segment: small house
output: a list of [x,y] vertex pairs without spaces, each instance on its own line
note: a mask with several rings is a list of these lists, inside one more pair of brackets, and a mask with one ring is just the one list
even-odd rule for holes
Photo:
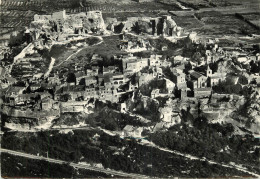
[[123,135],[124,137],[128,137],[141,138],[142,136],[141,134],[143,130],[143,127],[135,127],[130,125],[126,125],[123,130]]

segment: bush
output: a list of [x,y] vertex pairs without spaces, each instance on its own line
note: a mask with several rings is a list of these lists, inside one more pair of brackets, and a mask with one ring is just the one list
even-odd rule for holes
[[239,84],[234,85],[229,83],[230,82],[220,82],[219,84],[213,87],[214,92],[224,94],[241,94],[242,90],[242,86]]
[[240,76],[238,82],[239,84],[243,85],[247,85],[248,83],[248,79],[244,76]]
[[166,83],[167,82],[163,79],[164,80],[159,79],[155,79],[151,81],[147,84],[143,84],[139,89],[140,91],[143,95],[151,97],[151,94],[152,90],[157,89],[161,89],[159,90],[163,93],[167,92]]

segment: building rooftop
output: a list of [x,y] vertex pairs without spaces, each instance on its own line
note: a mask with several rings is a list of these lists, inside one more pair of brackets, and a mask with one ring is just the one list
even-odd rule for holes
[[210,88],[197,88],[193,90],[196,91],[201,91],[199,92],[204,91],[212,91],[212,89]]
[[191,77],[192,77],[196,79],[201,78],[199,77],[205,76],[195,71],[194,71],[190,73]]
[[25,89],[27,87],[25,87],[11,86],[7,91],[7,93],[16,92],[14,93],[20,92],[20,91]]
[[134,127],[130,125],[126,125],[123,130],[126,131],[133,131],[134,129]]

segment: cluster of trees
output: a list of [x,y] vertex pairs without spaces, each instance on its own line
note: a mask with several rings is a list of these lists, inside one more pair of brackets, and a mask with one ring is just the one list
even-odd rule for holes
[[157,97],[156,99],[159,103],[159,107],[164,107],[168,99],[168,97]]
[[163,73],[166,77],[167,78],[171,80],[173,80],[174,77],[172,72],[170,68],[171,67],[167,67],[165,68],[161,68],[163,69]]
[[56,59],[60,57],[64,52],[65,51],[67,51],[68,50],[66,46],[67,45],[60,45],[57,44],[53,45],[48,55],[49,56],[50,56]]
[[63,113],[59,118],[55,119],[55,125],[66,125],[71,126],[79,124],[80,121],[82,121],[82,117],[77,113]]
[[160,92],[164,93],[167,92],[166,83],[167,82],[163,79],[157,79],[157,78],[153,80],[146,84],[144,84],[141,86],[140,86],[139,90],[143,95],[151,97],[151,92],[155,89],[160,89]]
[[247,85],[248,83],[248,79],[244,76],[239,76],[238,83],[239,84],[243,85]]
[[246,77],[242,76],[239,79],[238,84],[233,84],[229,81],[228,80],[223,82],[221,82],[217,85],[213,87],[214,92],[224,94],[233,94],[242,95],[246,97],[248,97],[252,92],[252,87],[247,86],[243,86],[242,88],[242,85],[248,84],[248,79]]
[[221,82],[217,85],[213,87],[214,92],[224,94],[240,94],[242,93],[242,89],[243,89],[241,85],[239,84],[233,84],[227,81],[223,81],[225,82]]
[[256,62],[251,61],[250,64],[251,69],[251,73],[260,73],[260,61]]
[[[166,132],[157,132],[150,135],[150,139],[155,143],[163,147],[166,147],[170,149],[175,150],[194,155],[200,157],[204,157],[215,160],[220,162],[224,162],[228,163],[232,161],[245,164],[249,164],[257,169],[259,155],[260,157],[259,149],[255,149],[254,146],[259,145],[259,140],[250,135],[246,135],[245,137],[238,135],[233,135],[234,129],[232,124],[219,125],[221,124],[212,124],[208,123],[206,118],[202,117],[198,118],[193,120],[193,127],[183,124],[176,125],[172,127]],[[248,153],[253,149],[254,153]]]
[[183,51],[182,55],[183,57],[192,58],[192,60],[198,62],[196,61],[201,61],[201,57],[204,57],[206,52],[206,48],[202,44],[198,44],[192,43],[192,42],[187,36],[187,38],[181,41],[178,41],[178,43],[180,43],[183,47]]
[[26,42],[29,43],[32,41],[32,37],[28,34],[24,34],[24,31],[20,31],[22,32],[18,32],[16,36],[11,36],[9,41],[9,45],[10,47],[14,47],[19,46]]
[[145,67],[139,72],[144,73],[152,74],[153,72],[153,70],[147,66],[148,67]]
[[105,129],[114,131],[118,130],[122,130],[126,125],[141,126],[145,125],[144,124],[135,118],[127,114],[117,112],[112,109],[114,108],[111,108],[104,104],[104,107],[94,111],[96,112],[92,114],[90,114],[85,118],[85,122],[89,124],[94,127],[97,126],[99,126]]
[[149,23],[142,21],[136,21],[131,30],[138,34],[143,33],[149,33],[149,28],[150,30],[151,26]]
[[129,111],[130,111],[134,113],[138,114],[144,117],[153,122],[159,122],[160,120],[160,114],[158,110],[160,106],[160,105],[157,100],[154,100],[150,98],[142,98],[141,95],[135,95],[134,103],[132,100],[128,100],[128,105]]

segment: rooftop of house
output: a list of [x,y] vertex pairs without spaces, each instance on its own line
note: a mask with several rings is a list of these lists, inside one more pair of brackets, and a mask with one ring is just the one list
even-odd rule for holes
[[55,84],[41,83],[41,86],[46,89],[53,89],[54,88],[55,90],[56,86]]
[[60,94],[68,92],[80,92],[85,90],[85,86],[81,85],[76,85],[78,86],[66,86],[59,89],[54,93],[59,94]]
[[120,72],[111,74],[112,77],[115,78],[123,78],[124,76],[124,74],[122,73],[118,73]]
[[[7,76],[9,77],[5,77],[7,81],[11,83],[15,83],[17,80],[15,78],[11,77]],[[1,76],[1,75],[0,74],[0,76]]]
[[105,72],[109,72],[115,70],[117,68],[114,66],[110,66],[106,67],[103,67],[103,74]]
[[14,92],[16,93],[21,91],[25,89],[26,87],[10,86],[12,87],[9,87],[8,91],[7,89],[7,93]]
[[111,82],[110,77],[111,79],[111,75],[109,74],[105,75],[104,76],[104,83],[110,83]]
[[196,91],[201,92],[206,91],[212,91],[212,89],[210,88],[197,88],[193,90]]
[[129,132],[136,131],[140,131],[144,128],[140,127],[135,127],[130,125],[126,125],[123,129],[123,131],[128,131]]
[[151,94],[159,94],[160,93],[160,89],[156,89],[152,90]]
[[97,80],[96,77],[92,76],[88,77],[86,77],[85,80]]
[[212,74],[214,75],[210,76],[210,79],[217,79],[222,78],[220,74]]
[[175,70],[177,71],[173,71],[173,75],[178,76],[184,76],[186,75],[182,72]]
[[190,73],[191,77],[195,78],[196,79],[197,79],[204,76],[203,74],[202,76],[202,74],[195,71],[194,71]]
[[31,55],[27,57],[31,58],[40,57],[42,56],[38,53],[34,53]]
[[52,99],[48,97],[44,97],[41,101],[43,102],[41,103],[47,103],[51,101]]
[[91,69],[94,70],[99,70],[99,67],[97,66],[93,66],[92,64]]
[[164,128],[165,123],[163,122],[159,122],[161,123],[158,123],[154,126],[153,131],[155,132],[163,128]]
[[125,83],[127,84],[123,84],[118,87],[118,91],[127,91],[125,90],[129,89],[129,83]]
[[103,58],[97,54],[93,54],[91,61],[92,60],[103,60]]
[[47,91],[43,91],[45,92],[37,92],[35,93],[41,96],[48,95],[46,96],[51,96],[51,94]]
[[130,125],[126,125],[123,129],[125,131],[133,131],[134,129],[134,127]]
[[29,94],[19,94],[18,97],[30,99],[28,98],[35,98],[39,95],[35,93],[31,93]]

